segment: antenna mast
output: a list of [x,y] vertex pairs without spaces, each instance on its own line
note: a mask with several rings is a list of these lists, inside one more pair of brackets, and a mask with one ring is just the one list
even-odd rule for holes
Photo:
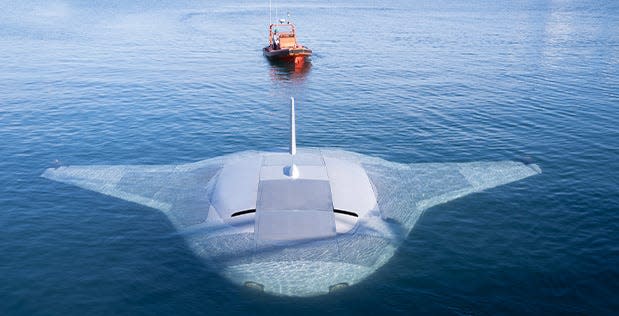
[[272,23],[272,4],[271,2],[273,1],[269,0],[269,25],[273,24]]
[[290,165],[284,168],[284,174],[292,178],[293,179],[297,179],[299,176],[299,168],[295,165],[294,160],[296,153],[296,138],[295,115],[295,108],[294,99],[295,98],[291,97],[290,120],[290,145],[289,149],[290,159]]
[[289,151],[290,155],[294,156],[296,153],[296,139],[295,108],[295,104],[294,97],[291,97],[290,121],[290,146]]

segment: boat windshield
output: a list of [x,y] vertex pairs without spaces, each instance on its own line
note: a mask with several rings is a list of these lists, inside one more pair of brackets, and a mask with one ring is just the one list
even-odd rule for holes
[[272,32],[275,34],[294,34],[294,27],[290,24],[275,24],[273,25],[272,26]]

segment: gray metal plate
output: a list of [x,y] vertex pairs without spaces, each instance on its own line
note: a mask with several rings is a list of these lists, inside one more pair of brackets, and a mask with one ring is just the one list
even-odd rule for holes
[[330,186],[328,181],[310,180],[270,180],[260,182],[256,214],[256,222],[255,233],[258,241],[291,241],[304,239],[323,238],[335,235],[335,224]]

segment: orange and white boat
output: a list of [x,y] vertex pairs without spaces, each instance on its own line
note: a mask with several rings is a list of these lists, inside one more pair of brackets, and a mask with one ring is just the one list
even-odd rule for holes
[[290,22],[282,19],[277,24],[270,24],[269,29],[269,45],[263,48],[263,53],[269,60],[280,61],[295,62],[295,64],[303,64],[312,54],[312,50],[307,47],[302,45],[297,42],[295,25]]

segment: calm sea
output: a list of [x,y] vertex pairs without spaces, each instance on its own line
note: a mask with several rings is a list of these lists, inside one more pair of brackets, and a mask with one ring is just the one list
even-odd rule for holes
[[[260,51],[265,44],[269,13],[267,1],[1,1],[0,8],[0,315],[56,315],[371,314],[519,314],[618,314],[619,306],[619,2],[610,0],[592,1],[274,1],[273,14],[283,18],[289,11],[303,43],[315,51],[312,63],[299,71],[267,63]],[[141,206],[38,177],[45,168],[60,165],[186,163],[243,150],[284,150],[287,146],[289,95],[297,98],[298,145],[337,147],[400,162],[462,162],[484,160],[522,160],[538,163],[545,173],[427,210],[391,261],[363,282],[334,295],[309,298],[289,298],[261,295],[233,285],[195,257],[162,214]]]

